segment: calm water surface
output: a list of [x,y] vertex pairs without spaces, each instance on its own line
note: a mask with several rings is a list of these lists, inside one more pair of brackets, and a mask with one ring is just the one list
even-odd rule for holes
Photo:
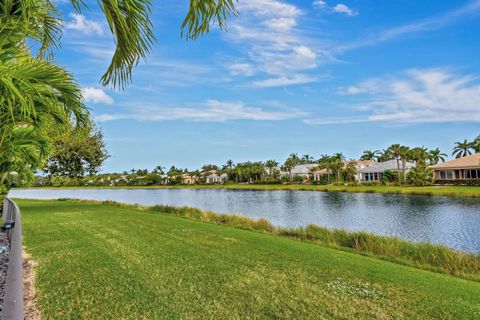
[[471,252],[480,253],[480,199],[386,194],[338,193],[298,191],[265,191],[214,189],[17,189],[10,192],[10,197],[42,199],[73,198],[96,200],[109,200],[146,205],[160,204],[178,206],[191,206],[223,213],[235,213],[258,218],[266,218],[275,225],[289,227],[301,227],[310,224],[353,231],[369,231],[377,234],[396,236],[409,240],[436,243]]

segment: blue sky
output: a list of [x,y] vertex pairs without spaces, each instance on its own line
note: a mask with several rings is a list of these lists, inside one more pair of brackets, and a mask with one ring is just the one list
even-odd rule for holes
[[135,69],[132,83],[123,91],[114,91],[99,84],[99,79],[107,67],[113,51],[113,42],[103,17],[96,9],[75,15],[68,6],[62,7],[65,17],[63,45],[57,56],[58,61],[73,72],[84,90],[85,97],[99,126],[103,130],[111,155],[104,168],[106,172],[174,165],[192,169],[207,163],[221,164],[230,159],[235,161],[276,159],[282,161],[292,152],[318,157],[322,154],[342,152],[349,158],[358,158],[365,149],[383,149],[394,142],[414,146],[438,147],[450,154],[454,142],[480,134],[480,61],[477,56],[480,51],[480,0],[470,1],[384,1],[362,0],[320,1],[240,0],[238,4],[239,16],[230,18],[227,33],[213,28],[212,32],[195,42],[188,42],[180,38],[180,27],[189,1],[155,0],[152,17],[158,42],[150,56]]

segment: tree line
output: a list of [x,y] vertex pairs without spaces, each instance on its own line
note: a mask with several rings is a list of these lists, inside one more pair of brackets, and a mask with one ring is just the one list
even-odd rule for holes
[[[356,168],[355,161],[348,161],[342,153],[337,153],[330,155],[324,154],[317,158],[307,154],[291,153],[283,163],[273,159],[265,161],[250,161],[235,163],[231,160],[226,161],[223,165],[207,164],[198,169],[190,170],[173,166],[167,168],[160,165],[151,170],[145,169],[133,169],[119,173],[97,174],[99,167],[108,156],[106,152],[101,133],[95,132],[87,141],[86,148],[82,151],[82,143],[72,139],[60,139],[58,150],[49,160],[47,166],[43,169],[44,177],[37,180],[39,185],[67,186],[89,185],[102,186],[131,186],[177,184],[183,184],[185,177],[191,178],[198,184],[206,183],[208,176],[212,174],[223,175],[222,181],[234,183],[303,183],[307,179],[311,183],[329,184],[334,183],[353,183],[356,179]],[[399,144],[393,144],[382,150],[365,150],[359,159],[365,161],[370,160],[380,162],[395,160],[397,170],[383,172],[383,183],[415,184],[420,185],[433,183],[433,171],[428,167],[446,160],[447,154],[442,152],[439,148],[411,147]],[[479,137],[472,142],[468,144],[468,148],[461,142],[455,143],[452,154],[456,158],[478,152]],[[292,170],[299,165],[309,165],[310,176],[292,174]],[[312,181],[312,174],[319,170],[323,170],[318,180]],[[415,163],[414,169],[407,170],[407,163]]]

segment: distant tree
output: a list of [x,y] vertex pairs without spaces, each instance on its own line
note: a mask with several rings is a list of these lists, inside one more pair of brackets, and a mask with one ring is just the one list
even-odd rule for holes
[[274,169],[280,164],[277,161],[273,160],[267,160],[265,164],[265,166],[268,170],[268,174],[271,179],[274,173]]
[[168,172],[166,173],[170,176],[181,174],[183,173],[183,170],[175,167],[176,166],[171,166]]
[[440,162],[444,162],[446,157],[447,157],[447,154],[441,152],[441,151],[438,147],[435,149],[431,149],[433,150],[428,151],[428,159],[430,164],[435,165],[433,164],[437,164]]
[[360,159],[361,160],[377,160],[380,154],[380,151],[378,150],[373,151],[367,150],[365,150],[362,155]]
[[290,154],[288,159],[292,159],[290,160],[295,163],[295,165],[299,163],[300,162],[300,158],[299,158],[297,153],[292,153]]
[[292,170],[298,162],[298,158],[297,158],[290,156],[285,162],[283,165],[284,170],[288,172],[291,179],[291,174]]
[[153,173],[160,175],[163,175],[165,172],[166,168],[160,165],[159,165],[157,166],[156,166],[152,172]]
[[472,144],[473,144],[473,148],[475,152],[476,153],[480,152],[480,135],[478,135],[475,139]]
[[313,157],[312,157],[308,154],[304,154],[301,159],[302,163],[313,163],[314,161]]
[[401,170],[400,169],[400,162],[402,158],[402,146],[399,144],[393,144],[387,149],[389,154],[396,160],[397,168],[397,174],[400,181]]
[[92,175],[97,173],[100,169],[104,162],[109,156],[104,140],[102,132],[94,128],[88,128],[72,129],[72,128],[53,138],[52,144],[52,151],[43,170],[48,176],[62,176],[72,178],[82,178],[87,174]]
[[464,139],[464,141],[455,142],[455,145],[453,150],[452,155],[458,158],[464,157],[472,154],[472,150],[476,150],[475,149],[474,143],[470,142],[466,139]]
[[341,171],[341,176],[343,181],[350,182],[355,182],[356,170],[357,172],[355,162],[349,162]]
[[234,162],[231,160],[227,160],[227,161],[224,166],[224,167],[229,169],[233,169],[234,165]]
[[394,158],[391,153],[389,149],[384,149],[382,150],[381,150],[379,155],[377,159],[377,161],[382,162],[388,161],[394,159]]
[[219,169],[217,165],[211,164],[207,164],[202,166],[202,171],[207,172],[207,171],[211,171],[213,170],[218,171],[218,169]]

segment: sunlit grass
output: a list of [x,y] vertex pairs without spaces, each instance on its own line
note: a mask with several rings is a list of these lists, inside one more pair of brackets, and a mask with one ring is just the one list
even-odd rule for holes
[[[430,272],[319,245],[283,238],[269,233],[278,232],[266,221],[254,221],[248,218],[218,215],[188,208],[177,211],[171,207],[140,208],[124,205],[109,205],[85,202],[22,200],[19,203],[23,216],[25,248],[38,263],[37,282],[40,308],[45,319],[247,319],[251,318],[302,319],[337,318],[349,319],[368,318],[390,319],[395,318],[416,319],[471,319],[480,317],[480,283],[446,275]],[[224,224],[236,225],[239,229]]]

